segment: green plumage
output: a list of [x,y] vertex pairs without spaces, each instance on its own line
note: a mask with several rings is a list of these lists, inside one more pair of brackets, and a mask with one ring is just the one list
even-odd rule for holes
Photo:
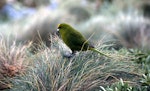
[[74,52],[74,51],[78,51],[82,50],[83,51],[87,50],[91,48],[93,48],[93,45],[92,47],[84,37],[83,35],[82,37],[82,34],[73,28],[69,25],[64,23],[63,23],[58,26],[59,32],[61,36],[62,39],[67,46]]
[[73,52],[77,51],[81,51],[92,50],[108,57],[110,57],[102,53],[96,49],[91,45],[89,43],[80,32],[79,32],[69,25],[65,23],[61,23],[63,24],[59,24],[58,27],[58,31],[61,37],[64,42],[72,51]]

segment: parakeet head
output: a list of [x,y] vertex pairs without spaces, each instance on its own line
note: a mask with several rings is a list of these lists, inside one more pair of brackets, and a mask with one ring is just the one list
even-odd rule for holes
[[66,32],[68,32],[74,29],[69,25],[65,23],[60,23],[62,24],[58,24],[57,31],[58,33],[59,31],[60,35]]

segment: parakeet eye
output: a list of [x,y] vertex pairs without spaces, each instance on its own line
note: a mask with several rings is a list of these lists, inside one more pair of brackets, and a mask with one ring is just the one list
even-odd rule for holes
[[59,27],[56,29],[60,29],[61,27],[59,23],[57,27]]
[[61,29],[61,26],[59,26],[58,29]]

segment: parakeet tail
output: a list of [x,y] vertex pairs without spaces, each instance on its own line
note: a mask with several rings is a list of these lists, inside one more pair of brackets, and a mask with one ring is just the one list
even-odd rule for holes
[[89,49],[100,54],[101,55],[111,58],[110,56],[105,54],[94,48],[91,48]]

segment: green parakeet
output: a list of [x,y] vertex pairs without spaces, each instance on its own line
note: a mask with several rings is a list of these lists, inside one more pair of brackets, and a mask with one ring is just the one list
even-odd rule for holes
[[72,53],[76,52],[77,51],[83,51],[90,50],[95,51],[101,54],[102,55],[109,57],[109,56],[103,53],[102,53],[96,49],[95,50],[94,46],[92,46],[82,34],[78,31],[68,24],[64,23],[60,24],[59,24],[57,28],[57,32],[59,33],[63,41],[72,51]]

